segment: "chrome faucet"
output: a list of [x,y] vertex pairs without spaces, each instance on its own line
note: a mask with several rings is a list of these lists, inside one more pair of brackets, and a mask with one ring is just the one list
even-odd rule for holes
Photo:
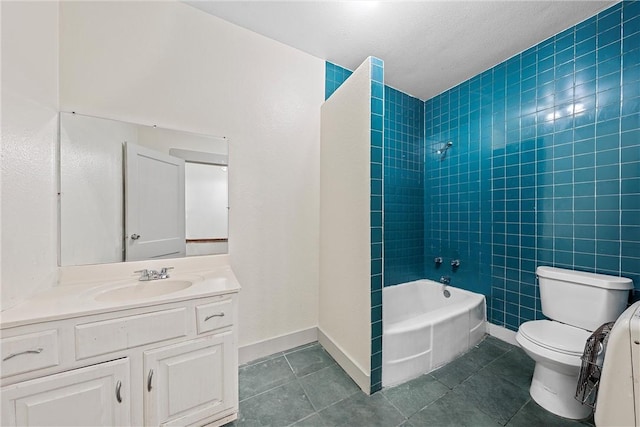
[[455,260],[451,260],[451,265],[454,269],[459,267],[460,265],[460,260],[458,259],[453,259]]
[[166,279],[170,277],[168,271],[175,267],[163,267],[160,271],[149,269],[145,269],[137,271],[134,271],[134,273],[140,273],[139,281],[149,281],[153,280]]
[[446,287],[450,285],[451,279],[449,276],[441,276],[440,281],[443,285],[442,290],[443,290],[443,294],[445,298],[449,298],[451,296],[451,292]]

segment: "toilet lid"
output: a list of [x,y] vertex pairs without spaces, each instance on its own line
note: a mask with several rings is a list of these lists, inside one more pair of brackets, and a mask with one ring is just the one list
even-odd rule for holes
[[523,323],[519,328],[519,332],[525,337],[539,346],[555,351],[570,355],[580,356],[583,354],[586,342],[592,333],[585,330],[571,326],[558,322],[547,320],[538,320]]

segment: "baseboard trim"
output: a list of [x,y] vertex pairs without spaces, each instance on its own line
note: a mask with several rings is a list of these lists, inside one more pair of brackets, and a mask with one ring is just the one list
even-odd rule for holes
[[516,332],[513,331],[501,326],[487,322],[487,332],[492,336],[513,345],[519,346],[516,340]]
[[303,345],[318,341],[318,327],[310,328],[286,334],[258,342],[240,347],[238,351],[239,364],[244,364],[260,358],[284,351]]
[[338,345],[319,328],[318,329],[318,341],[324,348],[364,392],[367,394],[371,394],[370,375],[363,371]]

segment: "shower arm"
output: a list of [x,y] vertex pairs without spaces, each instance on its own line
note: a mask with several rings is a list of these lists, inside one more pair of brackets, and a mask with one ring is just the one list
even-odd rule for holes
[[452,147],[453,143],[452,141],[448,141],[442,148],[436,151],[437,154],[445,154],[448,150],[448,149]]

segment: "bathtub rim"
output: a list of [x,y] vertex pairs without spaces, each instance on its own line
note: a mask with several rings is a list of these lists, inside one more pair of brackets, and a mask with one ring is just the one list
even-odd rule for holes
[[[383,288],[383,302],[382,307],[383,315],[383,333],[397,333],[416,330],[438,321],[455,315],[459,315],[475,307],[481,302],[485,302],[485,322],[486,320],[486,298],[484,294],[477,293],[453,286],[447,284],[447,289],[466,296],[469,302],[468,304],[452,304],[441,306],[433,310],[422,313],[417,316],[411,317],[398,321],[386,319],[384,315],[385,300],[384,295],[384,290],[398,286],[413,285],[424,282],[429,285],[443,286],[442,284],[430,279],[421,279],[412,281]],[[445,312],[447,316],[436,316]],[[420,318],[422,321],[415,321]]]

